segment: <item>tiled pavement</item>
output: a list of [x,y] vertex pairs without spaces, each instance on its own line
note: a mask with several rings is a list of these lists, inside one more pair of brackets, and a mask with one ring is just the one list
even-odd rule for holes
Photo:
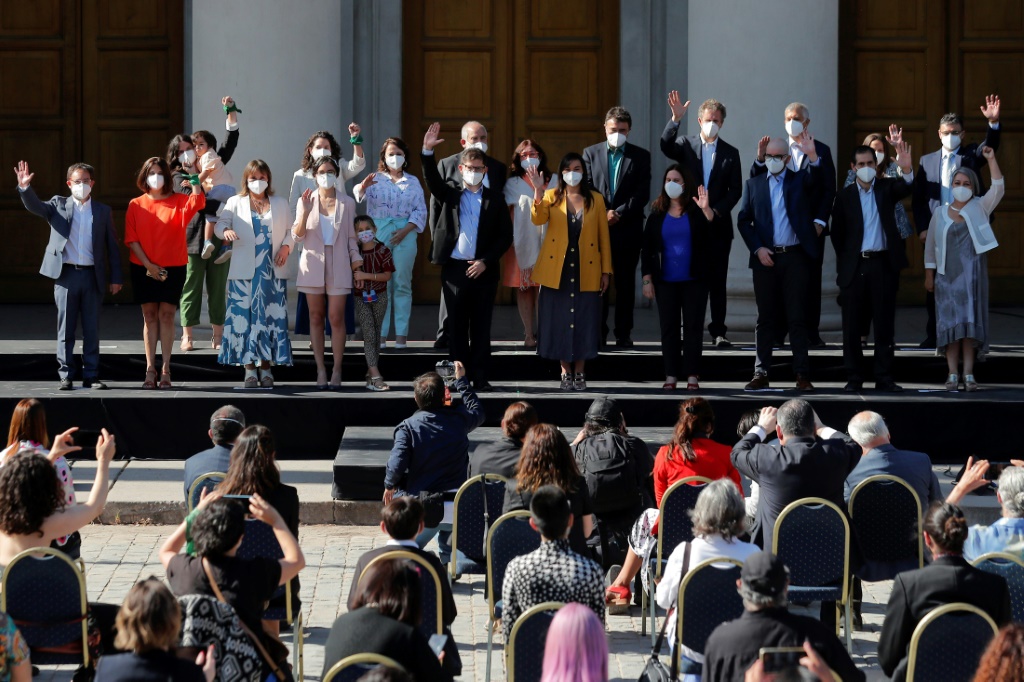
[[[362,552],[382,544],[386,539],[375,526],[309,525],[300,527],[300,539],[307,561],[302,577],[302,597],[307,625],[305,645],[305,680],[318,680],[322,669],[323,646],[333,620],[344,611],[353,566]],[[87,581],[90,601],[120,603],[131,586],[139,579],[153,575],[163,578],[164,572],[158,560],[158,549],[173,528],[167,526],[136,525],[91,525],[83,530],[83,557],[87,564]],[[464,663],[462,680],[485,680],[487,607],[482,576],[465,576],[455,586],[454,591],[459,613],[452,629]],[[612,616],[608,618],[611,679],[636,680],[641,671],[650,648],[650,638],[641,637],[639,608],[634,607],[630,616]],[[875,651],[890,582],[866,586],[864,613],[866,632],[855,632],[854,644],[856,662],[867,670],[869,680],[884,679],[877,667]],[[70,680],[73,668],[65,666],[61,668],[45,667],[38,680]],[[499,641],[492,662],[492,680],[503,680],[501,648]]]

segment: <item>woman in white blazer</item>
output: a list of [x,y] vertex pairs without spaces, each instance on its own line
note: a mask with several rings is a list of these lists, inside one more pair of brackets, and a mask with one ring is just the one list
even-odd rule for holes
[[233,244],[227,287],[227,311],[223,341],[218,358],[219,363],[245,366],[244,388],[273,388],[274,380],[270,368],[271,364],[292,365],[292,353],[288,331],[286,282],[293,273],[288,273],[288,259],[293,243],[291,213],[287,199],[273,196],[271,171],[265,161],[257,159],[249,162],[242,173],[242,191],[226,201],[215,228],[215,235]]
[[306,294],[310,320],[310,335],[317,367],[316,387],[335,390],[341,388],[341,368],[346,336],[341,333],[332,334],[333,371],[328,384],[324,358],[324,332],[325,318],[329,319],[333,330],[343,329],[347,296],[351,293],[353,286],[353,271],[361,268],[363,262],[354,230],[355,201],[346,194],[337,190],[338,163],[329,155],[316,160],[311,168],[319,188],[315,191],[306,188],[297,202],[297,216],[292,230],[295,241],[303,244],[296,284],[299,292]]
[[992,184],[985,196],[979,196],[980,181],[972,169],[960,168],[954,173],[951,182],[951,204],[937,208],[933,213],[927,232],[925,252],[926,289],[935,293],[937,330],[936,343],[937,353],[946,355],[948,369],[945,390],[958,391],[960,385],[959,364],[961,353],[963,358],[963,385],[967,391],[977,391],[978,385],[973,372],[976,357],[983,357],[989,350],[987,338],[989,309],[987,253],[999,245],[988,219],[1005,192],[1004,181],[992,148],[986,146],[981,152],[988,162]]

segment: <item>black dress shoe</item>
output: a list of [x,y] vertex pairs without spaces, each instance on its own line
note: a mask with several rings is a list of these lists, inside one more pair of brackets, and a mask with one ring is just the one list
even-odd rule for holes
[[744,390],[761,390],[770,387],[768,376],[765,374],[755,374],[751,381],[745,385]]
[[876,382],[875,386],[875,390],[885,392],[895,393],[904,391],[903,387],[897,384],[893,381],[888,381],[884,382]]
[[73,384],[71,378],[61,378],[59,386],[59,390],[66,391],[73,389]]
[[616,347],[625,349],[634,348],[634,342],[628,337],[624,337],[616,340]]
[[108,386],[99,379],[85,379],[82,384],[83,388],[91,388],[97,390],[108,390]]
[[844,391],[849,392],[860,392],[863,387],[863,383],[859,381],[848,381],[844,387]]

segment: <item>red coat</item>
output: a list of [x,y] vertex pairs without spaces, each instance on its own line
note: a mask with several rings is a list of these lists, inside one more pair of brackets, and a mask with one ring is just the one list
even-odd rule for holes
[[[736,485],[742,497],[743,492],[740,474],[731,462],[730,455],[732,450],[731,446],[724,445],[707,438],[698,438],[691,442],[695,457],[694,461],[687,461],[680,449],[676,446],[666,445],[660,448],[656,456],[653,473],[654,477],[655,500],[659,506],[664,493],[672,484],[681,479],[692,476],[700,476],[715,480],[729,477]],[[657,522],[652,529],[653,533],[657,534]],[[671,451],[672,459],[667,457]]]

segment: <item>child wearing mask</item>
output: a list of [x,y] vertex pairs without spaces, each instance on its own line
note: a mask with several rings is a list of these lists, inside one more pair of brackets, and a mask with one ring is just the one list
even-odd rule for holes
[[376,225],[369,215],[359,215],[353,221],[363,260],[362,271],[353,272],[356,304],[355,312],[363,333],[364,349],[367,364],[366,389],[373,391],[386,391],[390,388],[384,381],[378,368],[381,329],[387,307],[387,286],[395,269],[391,250],[376,238]]

